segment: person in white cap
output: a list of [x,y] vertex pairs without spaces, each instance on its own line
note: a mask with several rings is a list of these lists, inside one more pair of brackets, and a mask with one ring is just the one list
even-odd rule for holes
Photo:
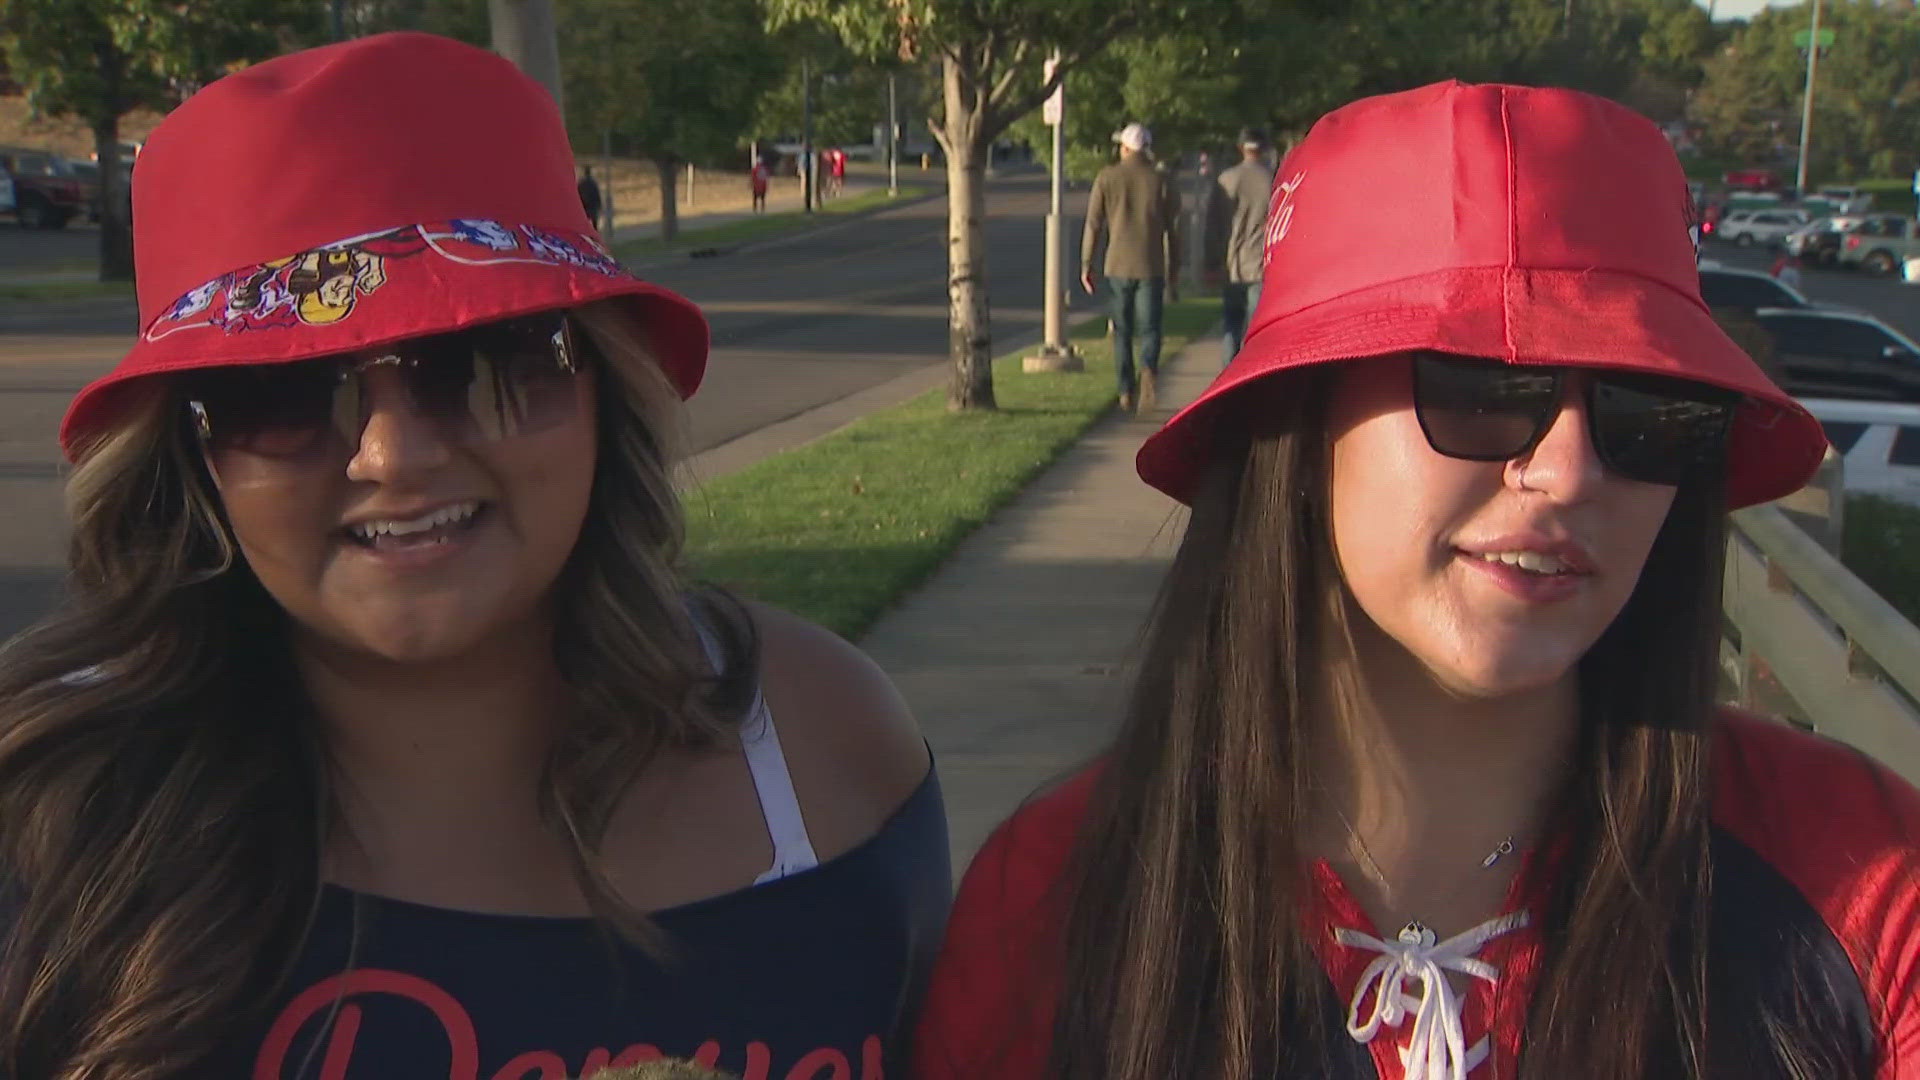
[[[1164,299],[1177,297],[1179,196],[1173,181],[1156,170],[1150,159],[1151,133],[1144,125],[1132,121],[1114,135],[1120,146],[1120,160],[1099,172],[1090,195],[1081,248],[1081,282],[1088,294],[1095,293],[1094,260],[1103,236],[1107,242],[1103,275],[1108,279],[1119,402],[1122,410],[1153,408]],[[1133,344],[1136,331],[1139,337],[1139,377],[1136,385]]]

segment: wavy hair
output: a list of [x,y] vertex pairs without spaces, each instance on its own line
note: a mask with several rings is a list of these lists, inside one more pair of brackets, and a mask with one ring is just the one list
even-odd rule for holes
[[[320,904],[322,844],[341,827],[327,745],[287,649],[286,617],[237,554],[175,389],[157,380],[136,388],[117,427],[83,449],[66,489],[71,531],[67,597],[57,610],[0,651],[0,907],[0,1075],[39,1080],[155,1080],[188,1075],[286,979]],[[599,378],[597,463],[588,514],[556,587],[555,658],[580,707],[544,762],[540,807],[551,828],[567,840],[574,874],[597,917],[631,942],[654,943],[649,921],[622,901],[603,874],[598,848],[622,791],[663,748],[714,744],[737,722],[751,699],[758,646],[745,613],[721,592],[686,590],[677,571],[684,527],[671,476],[679,455],[679,403],[628,309],[606,300],[569,312]],[[714,675],[692,620],[712,631],[725,658]]]
[[[1298,921],[1308,896],[1302,833],[1314,805],[1310,734],[1339,715],[1346,688],[1318,674],[1343,669],[1353,612],[1331,546],[1328,372],[1312,371],[1276,383],[1216,426],[1225,432],[1158,600],[1125,720],[1097,784],[1062,893],[1065,973],[1056,1005],[1049,1076],[1067,1080],[1237,1079],[1330,1076],[1335,1060],[1368,1053],[1339,1034],[1342,1014]],[[1570,842],[1542,915],[1543,965],[1528,1015],[1520,1075],[1539,1078],[1739,1075],[1723,1064],[1757,1049],[1713,1044],[1708,1033],[1740,1025],[1709,1023],[1707,932],[1711,900],[1709,731],[1715,706],[1726,507],[1717,483],[1680,489],[1626,606],[1578,665],[1579,744],[1551,827]],[[1841,1062],[1847,1052],[1820,1032],[1785,1016],[1761,1054],[1779,1062]],[[1865,1075],[1851,1066],[1792,1075]]]

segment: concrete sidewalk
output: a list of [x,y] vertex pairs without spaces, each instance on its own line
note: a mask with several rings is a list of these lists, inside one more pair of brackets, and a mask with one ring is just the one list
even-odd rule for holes
[[1185,522],[1185,509],[1139,481],[1132,466],[1136,448],[1174,408],[1198,396],[1218,370],[1219,338],[1208,334],[1162,365],[1158,412],[1151,417],[1108,416],[962,546],[926,584],[884,616],[860,643],[902,689],[933,748],[946,797],[957,874],[990,832],[1038,788],[1071,772],[1101,750],[1117,725],[1141,628]]

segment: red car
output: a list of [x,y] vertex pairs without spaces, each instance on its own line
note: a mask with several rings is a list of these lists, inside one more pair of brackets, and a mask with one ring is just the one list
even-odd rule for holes
[[1723,175],[1723,182],[1725,186],[1732,189],[1762,191],[1778,190],[1782,185],[1781,179],[1773,170],[1749,168],[1729,171]]
[[22,228],[61,229],[72,218],[86,209],[82,183],[73,176],[63,160],[50,153],[26,149],[0,148],[0,165],[12,178],[15,190],[15,214]]

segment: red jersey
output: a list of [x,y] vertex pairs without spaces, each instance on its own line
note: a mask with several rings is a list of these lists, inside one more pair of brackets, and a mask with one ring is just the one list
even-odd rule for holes
[[[1842,1039],[1854,1060],[1879,1062],[1858,1080],[1920,1080],[1920,793],[1849,748],[1783,724],[1728,713],[1719,742],[1711,843],[1714,885],[1707,961],[1717,1071],[1746,1078],[1780,1075],[1770,1060],[1741,1063],[1742,1054],[1767,1046],[1766,1019],[1785,1015]],[[1328,863],[1313,866],[1314,896],[1301,914],[1339,1007],[1328,1044],[1343,1049],[1328,1080],[1400,1080],[1409,1074],[1401,1056],[1464,1063],[1467,1077],[1516,1076],[1522,1037],[1544,945],[1529,913],[1543,910],[1549,874],[1534,873],[1531,858],[1500,917],[1446,942],[1406,942],[1376,931]],[[1043,1080],[1051,1045],[1063,890],[1059,887],[1092,791],[1094,769],[1030,803],[997,831],[970,866],[957,899],[918,1030],[915,1075],[918,1080]],[[1421,971],[1467,975],[1465,993],[1422,993]],[[1453,997],[1449,1018],[1431,1004]]]

